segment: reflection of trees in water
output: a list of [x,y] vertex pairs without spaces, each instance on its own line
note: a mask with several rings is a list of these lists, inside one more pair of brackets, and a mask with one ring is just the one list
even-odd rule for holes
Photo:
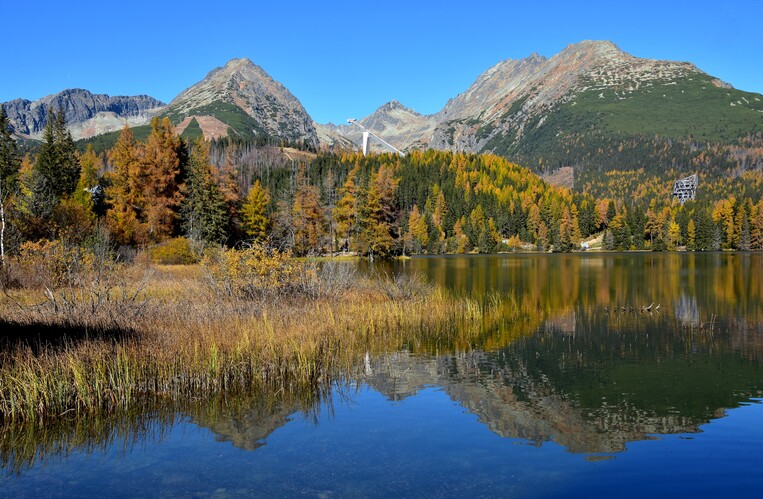
[[349,389],[345,386],[334,389],[328,388],[306,393],[299,397],[290,396],[285,397],[269,394],[262,394],[246,397],[230,396],[215,402],[216,410],[198,410],[190,415],[193,422],[214,432],[218,440],[229,442],[236,447],[247,450],[255,450],[266,445],[266,439],[272,432],[288,423],[293,414],[300,412],[308,419],[317,423],[321,415],[322,408],[332,415],[332,392],[337,391],[342,392]]
[[277,395],[268,392],[232,393],[202,400],[167,403],[153,402],[149,405],[138,404],[124,413],[92,414],[45,424],[15,425],[0,426],[0,465],[8,474],[19,473],[32,467],[65,461],[73,452],[91,454],[119,449],[125,454],[148,443],[159,443],[179,424],[187,420],[213,431],[221,441],[228,441],[239,448],[253,450],[262,446],[266,437],[289,421],[288,416],[300,412],[317,422],[321,407],[331,411],[331,389],[298,393],[281,393]]
[[[538,445],[551,439],[573,452],[591,453],[623,451],[627,442],[643,439],[649,435],[699,431],[697,427],[750,397],[763,395],[763,255],[642,254],[638,255],[555,255],[428,259],[415,259],[406,263],[411,270],[425,272],[436,281],[484,302],[482,321],[473,330],[441,339],[399,339],[408,350],[373,359],[367,383],[393,400],[411,396],[424,386],[437,385],[499,435],[523,439]],[[136,407],[118,417],[87,416],[39,427],[0,427],[0,462],[7,472],[20,471],[38,462],[63,459],[73,451],[96,452],[119,446],[128,452],[135,444],[163,439],[183,415],[241,449],[256,449],[296,411],[317,419],[321,400],[332,400],[325,392],[297,394],[233,394],[208,400],[172,405]],[[660,310],[641,311],[651,303],[661,304]]]
[[449,396],[477,415],[480,421],[501,436],[528,440],[537,445],[551,439],[573,452],[590,453],[623,451],[627,442],[646,439],[648,435],[697,432],[700,425],[723,415],[724,408],[735,407],[752,397],[763,396],[763,374],[760,363],[744,355],[734,344],[735,335],[676,328],[675,318],[656,315],[648,317],[637,312],[614,318],[606,312],[581,310],[575,312],[576,324],[573,335],[563,322],[572,316],[545,323],[543,330],[534,335],[517,338],[511,344],[494,351],[472,350],[437,356],[397,353],[377,361],[367,382],[390,399],[396,400],[413,395],[424,386],[441,386]]
[[[455,354],[435,357],[399,354],[387,358],[387,372],[379,369],[369,383],[393,399],[409,396],[425,385],[442,385],[450,396],[478,415],[496,433],[538,443],[551,439],[576,452],[606,452],[622,450],[626,442],[646,438],[649,433],[694,432],[704,423],[750,397],[763,395],[763,376],[760,363],[763,348],[763,255],[735,254],[616,254],[608,255],[535,255],[417,259],[408,262],[408,271],[424,272],[436,282],[485,301],[496,292],[507,294],[514,308],[512,320],[495,321],[473,346],[486,352],[456,346]],[[431,349],[412,348],[411,352],[432,353]]]
[[[652,434],[690,433],[699,431],[698,426],[723,415],[723,408],[734,407],[751,397],[763,395],[763,375],[759,361],[742,356],[733,343],[735,336],[675,328],[675,318],[665,316],[645,317],[638,314],[624,314],[617,320],[601,310],[574,310],[575,333],[553,321],[542,323],[536,334],[515,336],[492,351],[463,347],[440,355],[418,354],[403,351],[370,358],[368,368],[358,377],[393,401],[415,395],[422,387],[439,386],[499,436],[524,440],[537,446],[551,440],[575,453],[608,453],[624,451],[628,442],[645,439]],[[236,394],[174,406],[134,407],[134,411],[119,418],[81,418],[53,426],[3,430],[0,442],[0,459],[9,472],[20,471],[34,464],[64,459],[73,451],[98,452],[120,446],[128,453],[134,445],[161,440],[181,421],[189,421],[213,431],[218,439],[250,451],[261,447],[271,433],[288,422],[291,415],[300,411],[315,421],[332,413],[330,401],[338,396],[352,399],[355,383],[350,380],[345,387],[330,391],[275,395],[262,393]],[[621,329],[611,329],[614,320]]]
[[0,464],[7,473],[18,473],[35,465],[53,463],[64,460],[73,452],[89,454],[117,448],[127,453],[145,441],[161,441],[169,432],[176,420],[176,412],[170,407],[149,407],[138,404],[128,411],[117,415],[89,414],[48,424],[5,425],[0,427]]
[[[478,298],[495,292],[512,293],[522,311],[553,317],[578,308],[639,311],[651,304],[661,306],[660,312],[674,313],[677,307],[690,313],[692,321],[707,322],[714,317],[729,320],[744,320],[748,325],[763,324],[763,253],[723,253],[699,254],[662,253],[594,254],[588,253],[567,255],[518,255],[460,256],[441,258],[416,258],[391,271],[421,272],[437,283],[455,291],[469,294]],[[696,301],[696,308],[687,309],[686,300]]]
[[694,327],[697,327],[701,325],[700,316],[696,296],[689,296],[682,294],[674,304],[675,316],[682,324]]

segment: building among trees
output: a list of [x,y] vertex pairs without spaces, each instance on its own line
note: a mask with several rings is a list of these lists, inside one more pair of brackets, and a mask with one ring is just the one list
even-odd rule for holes
[[680,203],[683,204],[688,200],[695,200],[696,190],[698,186],[698,176],[695,174],[688,177],[681,179],[675,181],[672,193],[673,197],[677,198]]

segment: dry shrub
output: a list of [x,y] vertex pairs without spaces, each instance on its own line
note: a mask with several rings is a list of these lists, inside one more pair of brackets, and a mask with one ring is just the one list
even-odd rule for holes
[[154,263],[166,265],[189,265],[199,263],[199,257],[194,249],[190,240],[182,237],[177,237],[164,242],[151,249],[150,253],[151,259]]
[[398,274],[388,278],[379,278],[379,288],[387,298],[393,301],[419,301],[432,294],[433,288],[432,284],[427,281],[426,277],[420,274]]
[[[331,378],[350,376],[366,353],[397,351],[405,344],[434,345],[440,350],[447,341],[466,349],[483,331],[493,330],[503,308],[500,299],[487,308],[472,300],[458,299],[428,284],[422,277],[395,276],[381,284],[355,278],[352,266],[291,260],[287,254],[256,247],[243,250],[219,250],[205,257],[204,268],[211,288],[193,288],[194,274],[164,267],[149,283],[147,293],[139,293],[138,277],[129,277],[130,267],[110,267],[96,258],[91,276],[103,265],[102,277],[83,285],[46,293],[50,302],[30,307],[0,307],[0,312],[20,327],[40,325],[66,327],[55,349],[46,343],[35,348],[0,349],[0,423],[59,419],[63,416],[126,411],[148,400],[195,400],[215,394],[257,388],[276,394],[331,385]],[[132,273],[144,270],[133,265]]]
[[209,252],[202,260],[211,287],[216,293],[229,297],[247,300],[260,300],[294,294],[303,287],[306,280],[312,279],[316,269],[307,265],[303,262],[293,260],[289,252],[281,252],[258,245],[242,249],[221,249]]
[[353,266],[340,262],[324,262],[293,260],[289,252],[282,252],[261,246],[253,246],[245,249],[223,249],[209,252],[202,262],[213,290],[219,295],[263,302],[269,299],[288,297],[295,297],[312,299],[341,297],[357,285],[356,271]]
[[300,284],[300,294],[306,297],[314,299],[323,298],[339,298],[345,295],[358,285],[355,267],[345,262],[330,262],[320,263],[312,261],[305,264],[307,271],[302,273],[302,278]]
[[6,287],[25,288],[34,292],[42,290],[45,301],[25,311],[21,317],[15,317],[14,321],[20,324],[38,323],[42,324],[55,323],[67,326],[96,327],[114,327],[115,321],[126,324],[144,311],[145,303],[138,300],[148,276],[138,276],[139,268],[119,263],[106,234],[97,234],[87,249],[78,245],[72,246],[61,240],[44,240],[23,243],[18,254],[7,267],[3,281],[14,285]]
[[41,240],[36,242],[26,242],[22,244],[18,256],[13,263],[13,271],[15,279],[21,287],[33,289],[47,287],[53,289],[77,284],[87,269],[92,268],[95,257],[92,252],[80,247],[69,247],[59,240]]

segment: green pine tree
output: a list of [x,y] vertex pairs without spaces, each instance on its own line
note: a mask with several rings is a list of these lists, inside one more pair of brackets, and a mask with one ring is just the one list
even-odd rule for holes
[[74,191],[80,176],[80,164],[77,157],[76,148],[70,133],[67,128],[63,109],[59,109],[58,113],[50,110],[47,124],[43,133],[43,143],[40,149],[35,166],[36,173],[45,179],[45,183],[58,200]]
[[12,137],[10,125],[4,106],[0,104],[0,191],[4,197],[9,196],[15,189],[18,173],[21,165],[21,161],[16,142]]
[[17,178],[21,163],[17,148],[16,143],[11,134],[10,125],[4,106],[0,104],[0,264],[5,265],[5,245],[7,221],[6,218],[6,204],[15,190]]
[[224,197],[214,177],[208,158],[209,149],[207,144],[201,136],[194,140],[192,145],[185,186],[185,197],[182,202],[181,207],[182,225],[185,232],[191,239],[211,243],[223,243],[227,237],[228,219],[227,208]]

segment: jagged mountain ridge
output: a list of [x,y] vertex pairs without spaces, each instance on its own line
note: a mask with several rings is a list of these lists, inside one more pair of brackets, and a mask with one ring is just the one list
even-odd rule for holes
[[517,60],[508,59],[497,64],[479,76],[467,91],[449,100],[441,111],[434,116],[435,120],[439,123],[454,119],[460,119],[480,116],[487,110],[494,109],[523,89],[532,81],[542,69],[548,59],[533,52],[528,58]]
[[[498,153],[530,164],[552,160],[560,166],[580,164],[593,133],[600,142],[606,136],[624,140],[634,137],[659,137],[667,141],[676,139],[686,141],[700,139],[707,142],[731,143],[750,133],[763,132],[763,96],[734,89],[728,84],[701,71],[691,63],[638,58],[624,52],[610,41],[585,41],[572,45],[549,59],[535,54],[523,59],[502,61],[486,71],[464,92],[449,100],[442,110],[432,115],[411,117],[408,122],[398,120],[392,132],[384,126],[376,128],[365,124],[371,121],[384,125],[388,104],[360,122],[400,149],[430,148],[443,150]],[[416,131],[406,135],[394,132],[407,129]]]
[[262,68],[245,58],[232,60],[208,73],[205,78],[178,94],[169,105],[147,96],[129,97],[110,97],[106,95],[95,95],[80,89],[69,90],[34,101],[16,99],[4,104],[16,134],[23,138],[40,140],[45,124],[49,107],[64,109],[68,126],[75,140],[104,135],[101,144],[113,144],[121,128],[126,124],[132,127],[147,125],[153,116],[168,116],[176,126],[178,133],[183,133],[190,123],[196,123],[207,138],[217,138],[227,136],[231,133],[242,139],[266,137],[317,147],[322,141],[338,143],[341,147],[352,147],[352,143],[324,127],[320,139],[315,124],[302,105],[282,84],[272,79]]
[[[607,134],[621,138],[663,136],[667,139],[698,139],[730,144],[745,134],[763,132],[763,95],[739,91],[688,63],[643,59],[627,54],[609,41],[585,41],[572,45],[549,59],[535,53],[524,59],[503,61],[486,70],[466,91],[449,100],[439,112],[425,116],[393,100],[358,122],[402,150],[431,148],[454,151],[493,152],[530,165],[539,163],[576,166],[583,147]],[[32,102],[18,99],[5,104],[17,134],[27,138],[39,138],[45,121],[39,114],[47,105],[63,105],[75,138],[88,137],[110,129],[146,124],[153,115],[169,116],[182,134],[188,126],[212,139],[232,134],[245,139],[268,137],[313,146],[324,144],[343,148],[361,145],[361,130],[353,125],[315,124],[295,95],[246,58],[234,59],[208,73],[206,77],[182,92],[167,106],[149,97],[111,97],[92,94],[85,90],[70,90]]]
[[[524,60],[531,69],[517,78],[515,72],[509,70],[507,79],[502,71],[487,70],[469,90],[455,98],[454,102],[463,101],[457,109],[467,109],[467,113],[441,113],[438,126],[429,145],[433,148],[479,151],[495,149],[488,144],[498,135],[503,134],[503,138],[517,143],[523,139],[527,125],[537,118],[536,128],[542,126],[546,116],[557,107],[575,102],[576,96],[589,91],[603,92],[608,91],[628,93],[638,90],[644,85],[653,85],[658,82],[670,83],[700,72],[693,64],[637,58],[620,50],[616,45],[608,41],[584,41],[570,46],[548,60],[539,60],[534,56]],[[479,121],[463,122],[475,116],[475,95],[491,83],[499,92],[481,112]],[[718,80],[716,86],[726,88],[731,86]],[[500,79],[498,85],[490,81]],[[502,65],[513,62],[505,61]]]
[[165,107],[164,103],[148,95],[128,96],[111,96],[104,94],[95,94],[83,89],[70,89],[33,101],[18,98],[3,104],[14,132],[23,138],[40,139],[47,123],[49,111],[63,109],[74,139],[84,138],[119,129],[126,123],[135,126],[144,124]]

